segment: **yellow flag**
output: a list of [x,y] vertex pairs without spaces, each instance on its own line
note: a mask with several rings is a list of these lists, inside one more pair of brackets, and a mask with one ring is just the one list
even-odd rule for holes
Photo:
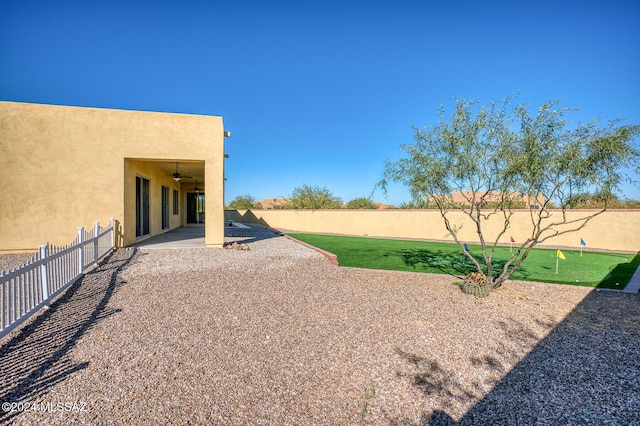
[[557,252],[557,257],[563,260],[567,260],[566,259],[563,253],[558,249]]

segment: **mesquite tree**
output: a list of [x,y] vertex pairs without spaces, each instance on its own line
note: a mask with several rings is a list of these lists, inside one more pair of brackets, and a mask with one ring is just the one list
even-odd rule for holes
[[[561,108],[558,101],[547,101],[533,115],[527,105],[510,106],[512,97],[501,101],[494,101],[480,107],[477,102],[457,100],[455,110],[449,118],[441,106],[439,123],[423,129],[414,127],[414,143],[401,146],[406,155],[394,162],[387,162],[381,183],[384,190],[388,181],[398,181],[407,185],[415,202],[427,203],[438,208],[447,230],[479,273],[484,274],[491,290],[497,288],[519,268],[535,245],[556,236],[579,230],[607,208],[606,200],[610,200],[626,177],[624,168],[637,167],[639,153],[633,141],[640,132],[640,126],[623,124],[617,119],[604,125],[599,121],[570,123],[566,117],[575,109]],[[533,206],[529,210],[531,229],[527,239],[518,243],[509,260],[501,267],[492,261],[498,244],[505,236],[515,209],[520,208],[525,200]],[[464,248],[464,243],[459,237],[460,225],[452,220],[452,211],[462,212],[474,226],[482,249],[482,258],[480,262]],[[592,194],[605,201],[601,210],[583,213],[579,218],[565,214],[575,195]],[[492,217],[500,217],[500,230],[489,241],[483,225]]]
[[301,209],[339,209],[343,207],[342,200],[325,187],[305,185],[294,188],[292,195],[290,197],[290,201],[286,208]]
[[225,208],[230,209],[259,209],[262,207],[260,202],[256,201],[251,195],[245,194],[247,195],[242,195],[238,196],[228,204]]

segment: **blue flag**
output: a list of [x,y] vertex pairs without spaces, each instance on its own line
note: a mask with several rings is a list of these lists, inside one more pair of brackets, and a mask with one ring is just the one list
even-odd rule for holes
[[469,250],[469,249],[466,243],[464,243],[464,251],[468,252]]
[[581,237],[580,242],[581,246],[586,246],[586,243]]

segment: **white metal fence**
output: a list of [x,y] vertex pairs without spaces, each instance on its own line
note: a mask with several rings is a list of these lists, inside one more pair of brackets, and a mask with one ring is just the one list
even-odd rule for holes
[[58,247],[49,244],[41,245],[38,251],[29,262],[15,269],[8,271],[3,271],[0,275],[0,339],[43,307],[48,307],[51,300],[80,278],[87,268],[96,264],[105,256],[113,250],[114,244],[114,223],[112,218],[107,227],[101,228],[98,222],[94,223],[93,229],[89,230],[78,228],[78,235],[72,243],[66,246]]

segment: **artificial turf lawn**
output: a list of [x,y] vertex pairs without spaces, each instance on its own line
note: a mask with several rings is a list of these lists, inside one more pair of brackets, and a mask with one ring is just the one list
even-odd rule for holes
[[[352,237],[294,233],[289,236],[337,255],[339,265],[364,268],[449,274],[463,276],[476,269],[464,255],[456,244],[448,243],[357,237]],[[590,252],[583,249],[582,257],[579,250],[561,250],[567,260],[559,260],[558,274],[556,274],[556,250],[534,248],[518,270],[510,279],[517,280],[568,284],[604,288],[623,289],[640,264],[640,255],[635,254]],[[493,260],[494,264],[494,271],[501,268],[511,255],[509,247],[497,247]],[[468,244],[469,252],[483,265],[480,245]]]

